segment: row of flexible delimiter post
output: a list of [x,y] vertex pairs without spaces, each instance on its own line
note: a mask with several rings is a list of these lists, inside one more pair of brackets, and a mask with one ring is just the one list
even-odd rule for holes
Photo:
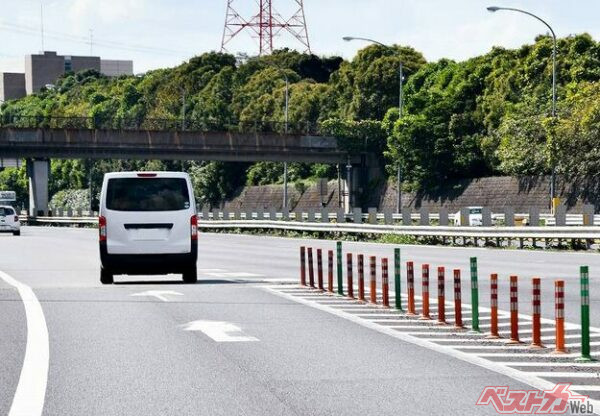
[[[365,257],[361,254],[357,254],[357,272],[358,298],[355,297],[354,288],[353,253],[346,253],[346,292],[344,289],[342,243],[337,241],[336,251],[328,249],[327,288],[324,283],[323,254],[322,249],[316,249],[317,277],[315,282],[313,248],[300,246],[300,284],[305,287],[308,267],[308,286],[334,295],[334,257],[337,257],[337,294],[363,302],[367,302],[365,293]],[[394,251],[394,307],[399,311],[422,320],[431,320],[430,303],[430,266],[426,264],[421,265],[422,309],[420,314],[416,312],[414,263],[410,260],[406,264],[406,278],[407,310],[403,310],[401,272],[401,250],[397,247]],[[584,361],[592,360],[590,349],[589,284],[589,271],[587,266],[581,266],[580,271],[581,293],[581,357],[577,360]],[[555,353],[566,353],[565,343],[564,300],[565,280],[556,280],[555,285]],[[532,348],[544,348],[541,338],[541,279],[536,277],[532,279]],[[513,344],[520,344],[518,302],[518,276],[510,276],[510,338],[506,343]],[[479,325],[479,295],[477,258],[473,257],[470,261],[471,315],[471,332],[481,333]],[[490,331],[486,338],[500,338],[498,327],[498,274],[490,274]],[[458,329],[465,329],[462,317],[462,306],[461,269],[453,269],[454,326]],[[445,267],[437,267],[437,320],[439,324],[446,324]],[[371,255],[368,259],[369,267],[369,302],[374,305],[378,304],[377,288],[377,258]],[[381,307],[390,308],[388,271],[388,258],[381,258]]]

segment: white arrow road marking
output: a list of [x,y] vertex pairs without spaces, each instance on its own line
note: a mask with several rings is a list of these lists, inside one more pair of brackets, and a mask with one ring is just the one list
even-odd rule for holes
[[184,331],[200,331],[217,342],[255,342],[260,340],[258,339],[247,335],[237,326],[229,322],[215,321],[207,321],[199,320],[183,325]]
[[14,279],[6,273],[0,272],[0,278],[10,285],[17,289],[24,305],[27,324],[27,336],[26,347],[23,365],[12,405],[8,416],[38,416],[42,414],[46,391],[49,363],[49,340],[47,327],[42,308],[32,289],[28,286]]
[[166,296],[166,295],[173,296],[184,296],[181,293],[173,291],[160,291],[156,290],[158,291],[149,291],[132,294],[129,296],[136,297],[154,297],[164,302],[169,302],[169,300]]

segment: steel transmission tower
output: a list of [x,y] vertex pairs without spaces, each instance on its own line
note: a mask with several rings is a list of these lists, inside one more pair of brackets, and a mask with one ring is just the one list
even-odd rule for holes
[[305,52],[311,52],[303,4],[303,0],[278,0],[292,3],[296,11],[292,16],[286,19],[279,14],[273,7],[274,0],[255,0],[259,8],[258,14],[255,15],[248,19],[243,17],[237,12],[235,4],[250,0],[228,0],[224,31],[223,34],[221,51],[225,52],[230,41],[243,31],[247,29],[251,31],[253,36],[259,39],[259,54],[262,55],[272,53],[274,49],[274,38],[280,35],[283,31],[287,32],[297,39],[302,45]]

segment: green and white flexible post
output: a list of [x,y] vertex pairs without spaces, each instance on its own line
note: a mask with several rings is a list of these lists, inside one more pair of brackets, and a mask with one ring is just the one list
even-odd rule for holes
[[581,295],[581,357],[576,360],[580,362],[585,362],[594,361],[590,354],[590,321],[589,298],[589,270],[588,266],[582,266],[580,269]]
[[477,258],[472,256],[470,260],[471,284],[471,295],[472,317],[472,332],[480,332],[479,323],[479,310],[478,287],[478,281]]
[[395,292],[395,303],[396,309],[402,311],[401,290],[401,252],[399,247],[394,250],[394,256],[395,264],[394,262],[395,280],[395,284],[394,288]]
[[337,291],[339,295],[343,295],[344,294],[343,287],[343,270],[342,247],[342,242],[338,241],[336,245],[337,247]]

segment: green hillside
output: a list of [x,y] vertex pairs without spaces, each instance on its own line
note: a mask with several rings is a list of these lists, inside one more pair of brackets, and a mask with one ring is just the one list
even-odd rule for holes
[[[271,56],[251,59],[240,65],[231,54],[205,53],[175,68],[152,71],[140,76],[109,79],[91,71],[67,75],[52,89],[21,100],[4,103],[0,108],[5,121],[18,116],[89,117],[95,125],[144,124],[156,118],[181,123],[185,108],[186,128],[230,129],[240,125],[281,131],[284,118],[285,74],[291,82],[290,120],[293,131],[318,124],[324,133],[363,140],[383,152],[391,173],[398,162],[404,168],[407,188],[443,186],[446,180],[494,175],[548,174],[554,160],[559,172],[573,177],[594,176],[600,172],[600,44],[585,34],[560,39],[558,56],[559,121],[551,119],[551,38],[543,36],[517,50],[495,48],[488,54],[462,62],[446,60],[428,63],[419,52],[407,47],[388,49],[375,45],[362,49],[350,63],[335,57],[318,57],[281,49]],[[53,194],[61,190],[86,188],[90,176],[97,188],[103,172],[118,169],[184,169],[191,172],[201,201],[216,202],[242,184],[279,183],[283,172],[282,165],[271,163],[243,164],[227,163],[104,161],[53,161],[51,190]],[[291,181],[335,175],[334,167],[294,164],[291,168]],[[17,189],[22,199],[27,191],[24,170],[8,169],[0,173],[0,188]],[[404,117],[398,121],[398,67],[400,58],[404,63],[406,76]]]

